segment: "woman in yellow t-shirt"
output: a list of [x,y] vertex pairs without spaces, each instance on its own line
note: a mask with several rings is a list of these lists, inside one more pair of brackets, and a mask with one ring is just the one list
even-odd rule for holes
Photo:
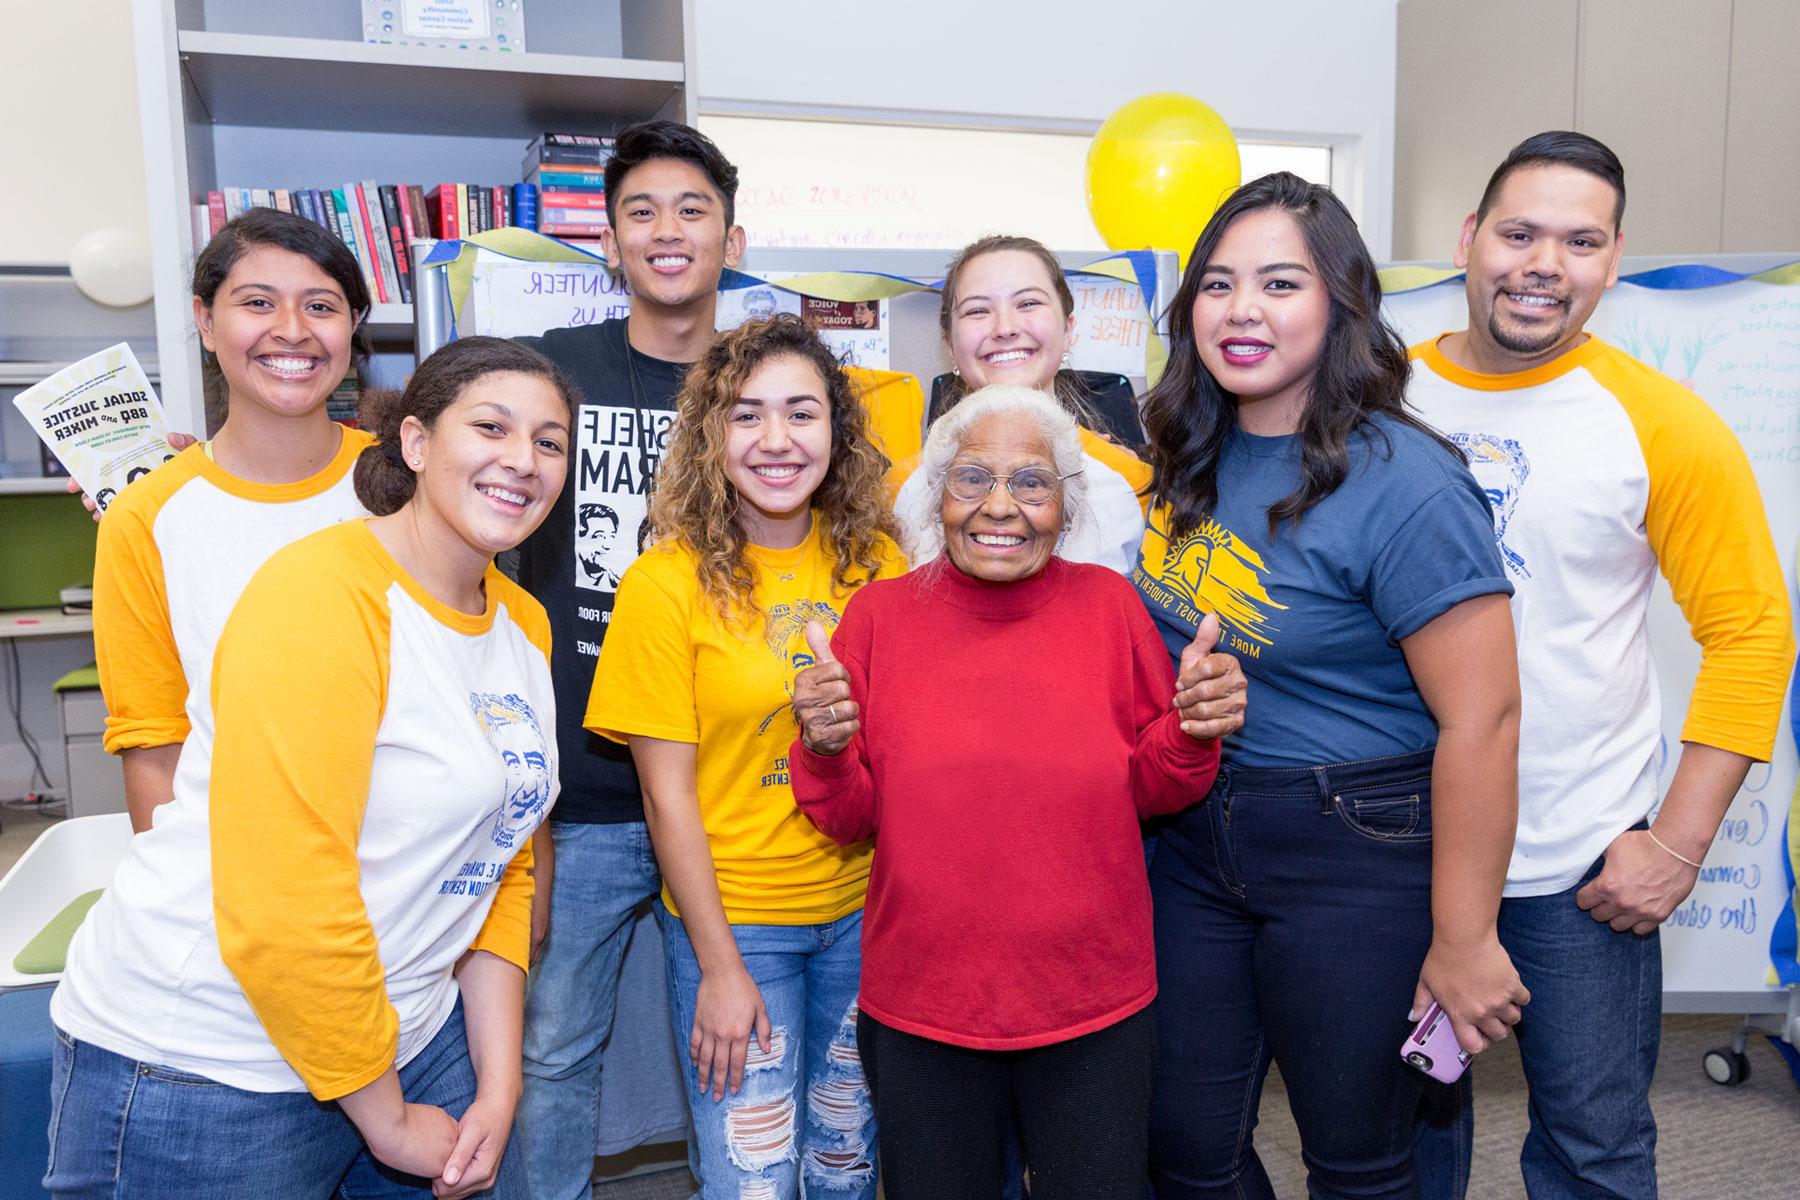
[[689,1087],[704,1197],[796,1197],[804,1175],[808,1193],[871,1200],[875,1193],[873,1120],[855,1042],[861,917],[872,850],[869,843],[840,848],[794,806],[786,755],[797,731],[790,705],[794,673],[813,663],[814,646],[837,623],[847,599],[860,585],[904,570],[881,485],[885,461],[872,443],[863,406],[831,352],[802,320],[783,314],[724,334],[687,376],[650,512],[658,541],[623,575],[596,674],[585,727],[630,746],[645,792],[646,819],[666,883],[660,911],[673,1022],[696,1070]]

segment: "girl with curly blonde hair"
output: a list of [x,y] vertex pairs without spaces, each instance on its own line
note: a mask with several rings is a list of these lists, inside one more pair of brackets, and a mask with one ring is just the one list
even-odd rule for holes
[[815,332],[796,316],[780,315],[724,334],[686,376],[651,509],[656,541],[621,578],[584,726],[630,746],[645,795],[646,821],[666,883],[658,913],[664,939],[672,1022],[695,1067],[689,1086],[704,1197],[737,1196],[750,1184],[766,1195],[830,1194],[872,1200],[875,1190],[873,1119],[855,1042],[862,911],[873,847],[867,842],[840,848],[796,809],[786,757],[797,730],[790,703],[795,672],[830,657],[828,638],[850,596],[865,583],[905,571],[881,481],[887,464],[869,436],[867,416],[850,380]]

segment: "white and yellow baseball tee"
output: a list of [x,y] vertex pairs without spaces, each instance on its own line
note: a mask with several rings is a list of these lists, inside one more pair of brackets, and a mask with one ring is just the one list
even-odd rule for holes
[[[104,745],[109,752],[185,742],[193,725],[210,728],[209,677],[216,640],[246,583],[275,550],[328,525],[367,514],[353,492],[353,463],[374,438],[367,432],[344,428],[337,455],[312,477],[290,484],[258,484],[233,476],[196,445],[121,492],[100,523],[94,581],[95,652],[108,713]],[[204,761],[186,764],[203,778]]]
[[319,531],[276,553],[248,584],[220,639],[211,682],[218,729],[210,747],[210,792],[184,773],[153,829],[133,839],[130,854],[74,939],[51,1015],[69,1035],[137,1060],[162,1064],[255,1092],[309,1091],[323,1101],[355,1091],[420,1052],[448,1018],[459,994],[451,971],[466,950],[485,949],[525,969],[529,942],[531,834],[554,800],[557,784],[548,622],[537,601],[490,566],[483,614],[459,613],[431,597],[387,552],[362,520]]
[[1533,371],[1491,376],[1459,368],[1439,350],[1440,338],[1412,349],[1415,369],[1407,397],[1423,417],[1459,445],[1493,507],[1501,556],[1513,585],[1522,692],[1519,825],[1505,896],[1547,895],[1572,887],[1615,837],[1649,814],[1655,805],[1662,708],[1650,645],[1647,609],[1659,568],[1703,651],[1681,738],[1766,761],[1772,750],[1794,648],[1786,589],[1752,469],[1740,444],[1720,417],[1689,389],[1596,337]]

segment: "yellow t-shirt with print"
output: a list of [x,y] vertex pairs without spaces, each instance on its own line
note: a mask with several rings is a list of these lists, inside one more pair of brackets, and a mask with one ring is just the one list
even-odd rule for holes
[[[820,832],[794,804],[786,759],[797,730],[790,705],[794,675],[813,661],[803,633],[808,620],[834,630],[851,593],[832,584],[833,555],[826,550],[816,525],[805,541],[791,550],[747,547],[761,618],[726,622],[699,586],[693,553],[677,539],[650,547],[621,578],[583,725],[589,730],[620,743],[634,735],[696,744],[696,787],[725,911],[732,924],[805,925],[832,922],[863,907],[873,845],[840,846]],[[886,542],[880,578],[906,570],[898,547]],[[665,887],[664,902],[676,908]]]

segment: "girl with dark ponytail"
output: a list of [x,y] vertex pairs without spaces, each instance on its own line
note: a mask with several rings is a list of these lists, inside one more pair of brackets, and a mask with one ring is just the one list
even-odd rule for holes
[[[380,441],[359,438],[354,491],[372,517],[340,520],[273,551],[243,587],[216,643],[210,691],[218,719],[185,747],[172,794],[76,937],[51,1013],[59,1028],[52,1195],[87,1195],[100,1177],[141,1194],[523,1196],[523,1179],[504,1157],[521,1083],[523,1005],[533,890],[531,836],[555,799],[557,771],[548,623],[541,606],[492,564],[534,530],[563,488],[575,402],[572,388],[542,355],[500,338],[463,338],[422,362],[404,392],[376,395],[367,414]],[[253,531],[246,526],[216,531],[225,543]],[[282,341],[278,369],[301,352]]]

